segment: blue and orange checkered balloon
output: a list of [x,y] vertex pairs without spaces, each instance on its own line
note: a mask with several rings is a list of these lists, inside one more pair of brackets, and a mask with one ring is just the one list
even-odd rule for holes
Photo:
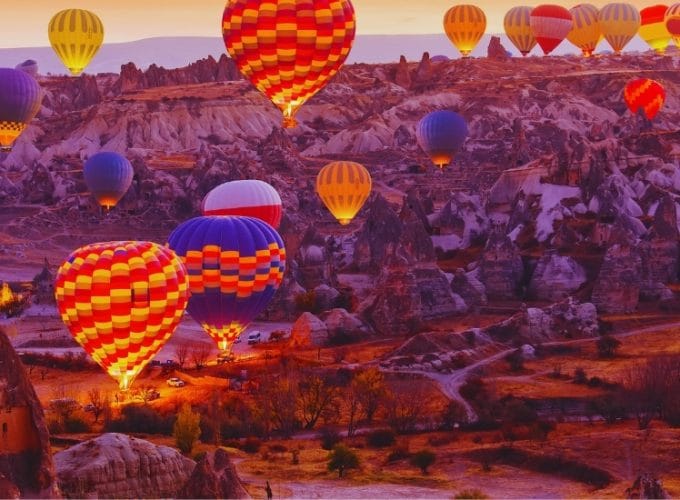
[[349,55],[355,36],[355,12],[350,0],[228,0],[223,16],[223,36],[227,50],[243,74],[284,113],[284,127],[296,126],[294,116],[299,107],[320,90],[338,71]]
[[220,350],[226,350],[252,321],[260,314],[272,298],[282,281],[285,268],[286,252],[281,236],[268,224],[256,218],[237,216],[205,216],[188,220],[175,229],[169,237],[168,246],[180,256],[188,272],[191,293],[188,310],[192,316],[216,342]]
[[126,390],[148,362],[155,356],[172,334],[183,316],[188,300],[188,281],[186,271],[180,260],[171,250],[153,243],[128,241],[91,244],[75,250],[61,266],[56,277],[55,294],[61,317],[75,339],[108,374],[118,381],[121,390]]

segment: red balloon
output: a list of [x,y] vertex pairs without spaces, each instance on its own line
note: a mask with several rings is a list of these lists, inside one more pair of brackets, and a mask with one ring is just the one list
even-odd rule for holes
[[628,106],[632,113],[637,114],[641,108],[648,120],[652,120],[657,115],[664,103],[666,95],[664,87],[658,81],[644,78],[640,78],[632,81],[628,83],[624,91],[624,98]]
[[573,25],[573,21],[572,14],[564,7],[557,5],[548,4],[538,6],[532,10],[530,18],[530,26],[538,43],[541,47],[546,56],[559,45],[564,40],[571,30]]

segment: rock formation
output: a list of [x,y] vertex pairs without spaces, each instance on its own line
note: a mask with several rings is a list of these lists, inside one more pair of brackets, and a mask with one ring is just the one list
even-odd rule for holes
[[640,248],[642,268],[641,298],[649,300],[657,300],[666,298],[669,291],[664,285],[677,282],[679,266],[678,262],[679,256],[678,241],[679,237],[677,221],[676,204],[672,197],[666,195],[662,197],[654,216],[653,224],[641,243]]
[[400,86],[406,89],[410,89],[412,81],[411,78],[409,66],[405,56],[401,55],[400,60],[396,68],[395,83]]
[[213,452],[204,453],[197,463],[189,479],[175,497],[182,499],[216,499],[220,498],[237,499],[244,499],[251,498],[241,483],[234,466],[227,452],[219,448]]
[[5,477],[0,482],[0,497],[13,496],[18,490],[22,497],[51,498],[59,495],[52,459],[48,430],[44,418],[42,407],[20,359],[15,352],[4,332],[0,329],[0,478]]
[[309,312],[304,312],[293,325],[291,331],[291,338],[290,342],[292,347],[323,347],[327,345],[329,336],[328,328],[324,322],[316,316]]
[[184,486],[194,470],[195,462],[181,455],[177,450],[164,446],[157,446],[149,442],[122,434],[108,433],[79,444],[55,454],[54,458],[58,475],[59,485],[65,495],[74,498],[81,498],[93,495],[102,498],[153,498],[174,497]]
[[571,258],[566,256],[560,256],[555,250],[551,250],[544,255],[538,262],[531,279],[528,291],[531,297],[540,300],[545,300],[555,302],[562,300],[575,292],[588,280],[584,268]]
[[480,260],[480,270],[479,279],[485,286],[487,296],[491,299],[507,300],[516,299],[520,294],[520,286],[524,272],[522,260],[518,247],[505,233],[502,227],[496,226],[490,236]]
[[511,57],[501,43],[500,37],[496,36],[492,36],[490,39],[487,51],[487,57],[494,60],[499,61],[508,61]]
[[635,311],[639,302],[642,263],[638,249],[625,242],[612,245],[607,251],[592,293],[592,300],[600,313],[629,313]]

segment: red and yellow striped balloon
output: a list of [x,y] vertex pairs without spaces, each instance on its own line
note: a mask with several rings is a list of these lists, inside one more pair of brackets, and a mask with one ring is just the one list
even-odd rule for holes
[[668,5],[658,4],[640,10],[641,23],[638,34],[649,46],[659,54],[663,54],[671,41],[671,35],[666,26],[665,14],[668,10]]
[[363,206],[371,192],[372,184],[371,176],[366,168],[358,163],[346,161],[336,161],[324,166],[317,176],[316,187],[319,196],[324,204],[338,221],[342,225],[348,225]]
[[61,266],[58,272],[55,285],[55,295],[61,317],[75,339],[93,359],[112,377],[118,381],[121,390],[126,390],[144,367],[159,351],[175,330],[184,313],[189,296],[187,275],[184,266],[172,250],[150,242],[136,242],[128,241],[91,244],[75,250]]
[[658,113],[664,104],[666,95],[664,87],[658,82],[654,80],[643,78],[632,81],[628,83],[624,91],[624,98],[631,112],[637,114],[641,108],[648,120],[652,120]]
[[672,37],[675,44],[680,48],[680,2],[671,5],[667,10],[664,17],[666,28],[669,32]]
[[294,116],[300,106],[322,89],[325,85],[338,71],[349,55],[355,36],[355,12],[350,0],[228,0],[223,17],[223,36],[227,50],[243,74],[283,112],[285,128],[296,126]]

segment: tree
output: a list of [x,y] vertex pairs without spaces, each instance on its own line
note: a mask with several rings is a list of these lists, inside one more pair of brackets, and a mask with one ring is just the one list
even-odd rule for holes
[[516,372],[523,370],[524,366],[524,357],[521,349],[517,349],[506,356],[505,359],[508,363],[511,371]]
[[298,401],[298,385],[296,380],[289,376],[281,376],[276,379],[264,379],[255,395],[256,403],[256,410],[264,422],[267,433],[271,426],[278,430],[286,437],[291,436],[298,423],[297,415]]
[[177,415],[177,419],[173,428],[173,435],[177,447],[185,456],[191,452],[196,441],[200,435],[200,414],[193,412],[189,404],[184,404]]
[[99,388],[93,388],[88,391],[88,401],[90,405],[91,411],[95,419],[95,423],[97,423],[100,417],[111,404],[110,395],[103,393]]
[[371,423],[379,407],[384,403],[387,392],[383,374],[376,368],[370,368],[357,374],[352,381],[352,387],[360,404],[362,412],[366,419],[367,423]]
[[210,355],[212,349],[210,345],[206,343],[201,343],[196,345],[195,345],[191,351],[191,358],[196,370],[200,370],[205,366]]
[[409,433],[414,431],[424,409],[423,398],[424,388],[422,384],[415,383],[406,389],[391,393],[386,400],[387,419],[388,423],[393,430],[398,433]]
[[301,414],[305,424],[305,429],[313,429],[317,421],[322,415],[331,413],[334,409],[337,415],[337,400],[339,395],[338,388],[329,383],[327,379],[317,375],[309,375],[300,382],[298,388],[298,400]]
[[356,453],[344,445],[342,444],[337,444],[329,455],[328,470],[333,471],[337,470],[341,479],[346,469],[355,469],[359,467],[359,459]]
[[424,449],[412,455],[410,459],[410,464],[421,469],[421,470],[424,475],[428,473],[427,469],[436,462],[436,454],[430,450]]
[[621,345],[621,342],[617,339],[608,335],[603,335],[605,336],[600,337],[596,343],[597,348],[599,357],[604,358],[613,358],[616,354],[616,352]]
[[356,431],[360,407],[359,393],[354,383],[351,382],[345,393],[344,398],[347,409],[347,417],[348,421],[347,426],[347,437],[353,437]]
[[189,345],[184,343],[178,346],[175,350],[174,354],[174,358],[177,363],[182,371],[184,368],[189,356]]
[[442,410],[441,417],[441,428],[444,430],[453,430],[456,426],[456,424],[463,424],[468,422],[468,417],[466,409],[461,403],[455,400],[452,400],[447,403]]
[[133,397],[140,399],[144,404],[149,404],[147,403],[151,401],[157,397],[157,391],[153,386],[149,385],[145,385],[141,386],[137,386],[132,393]]

